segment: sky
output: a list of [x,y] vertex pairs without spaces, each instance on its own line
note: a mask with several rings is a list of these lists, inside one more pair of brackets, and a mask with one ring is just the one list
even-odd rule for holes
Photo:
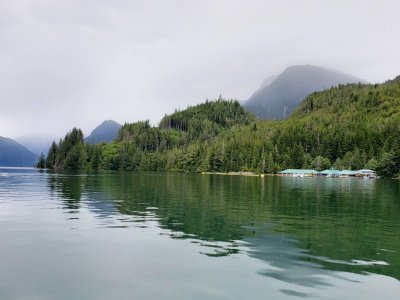
[[266,77],[282,72],[289,65],[310,64],[335,69],[372,82],[382,82],[400,75],[400,2],[396,0],[245,0],[158,0],[0,0],[0,136],[15,138],[28,134],[61,136],[74,127],[80,127],[86,135],[104,120],[112,119],[120,123],[149,119],[155,126],[166,113],[218,97],[246,100],[256,91]]

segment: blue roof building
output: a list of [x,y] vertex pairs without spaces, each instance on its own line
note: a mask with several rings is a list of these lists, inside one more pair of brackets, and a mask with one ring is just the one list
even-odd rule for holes
[[319,172],[315,170],[311,169],[287,169],[280,172],[279,173],[279,174],[284,175],[298,177],[302,177],[306,176],[306,177],[310,176],[314,176],[319,174]]
[[319,173],[321,175],[327,177],[339,177],[341,172],[340,170],[332,169],[328,169],[326,170],[325,170]]
[[372,170],[366,169],[362,169],[357,171],[347,170],[327,169],[321,172],[319,172],[313,169],[287,169],[277,173],[284,176],[303,177],[317,176],[330,177],[345,177],[372,178],[376,178],[376,172]]

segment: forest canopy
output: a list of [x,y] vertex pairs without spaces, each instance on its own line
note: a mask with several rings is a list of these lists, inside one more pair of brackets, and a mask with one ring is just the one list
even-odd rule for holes
[[116,140],[108,144],[92,145],[84,144],[82,131],[75,128],[62,139],[58,144],[54,142],[48,153],[46,167],[56,169],[93,169],[118,170],[219,172],[238,171],[252,171],[258,173],[274,173],[287,168],[313,168],[319,170],[328,168],[347,169],[375,169],[381,177],[396,177],[400,172],[400,77],[382,84],[352,84],[342,85],[309,95],[293,113],[289,119],[277,121],[258,120],[241,106],[238,101],[221,99],[209,101],[163,117],[158,126],[151,126],[148,120],[122,126]]

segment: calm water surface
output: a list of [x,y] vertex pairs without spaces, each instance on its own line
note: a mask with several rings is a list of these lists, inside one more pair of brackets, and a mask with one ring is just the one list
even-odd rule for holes
[[197,174],[131,173],[63,174],[19,169],[0,169],[0,299],[42,300],[75,299],[115,300],[136,299],[293,299],[299,298],[328,299],[400,299],[400,181],[313,178],[247,177],[201,175]]

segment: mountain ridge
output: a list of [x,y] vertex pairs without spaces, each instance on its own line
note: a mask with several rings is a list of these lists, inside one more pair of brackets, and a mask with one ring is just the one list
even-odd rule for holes
[[0,166],[9,167],[33,167],[37,159],[37,155],[36,155],[30,151],[25,147],[12,139],[0,136]]
[[264,87],[259,88],[244,104],[247,109],[255,114],[259,119],[283,119],[287,118],[306,96],[314,92],[323,90],[341,84],[354,83],[358,82],[365,83],[367,82],[354,76],[338,71],[317,66],[309,65],[295,65],[288,67],[273,80],[270,84],[266,85],[263,83]]
[[35,134],[27,134],[29,135],[24,135],[19,137],[14,140],[28,149],[28,150],[37,155],[39,155],[42,153],[47,154],[48,151],[51,145],[52,141],[60,139],[58,137],[49,135]]
[[113,141],[113,140],[117,138],[118,132],[122,125],[112,120],[107,120],[105,121],[104,121],[99,125],[91,132],[89,136],[84,139],[84,142],[90,144],[98,144],[104,142],[109,143]]

